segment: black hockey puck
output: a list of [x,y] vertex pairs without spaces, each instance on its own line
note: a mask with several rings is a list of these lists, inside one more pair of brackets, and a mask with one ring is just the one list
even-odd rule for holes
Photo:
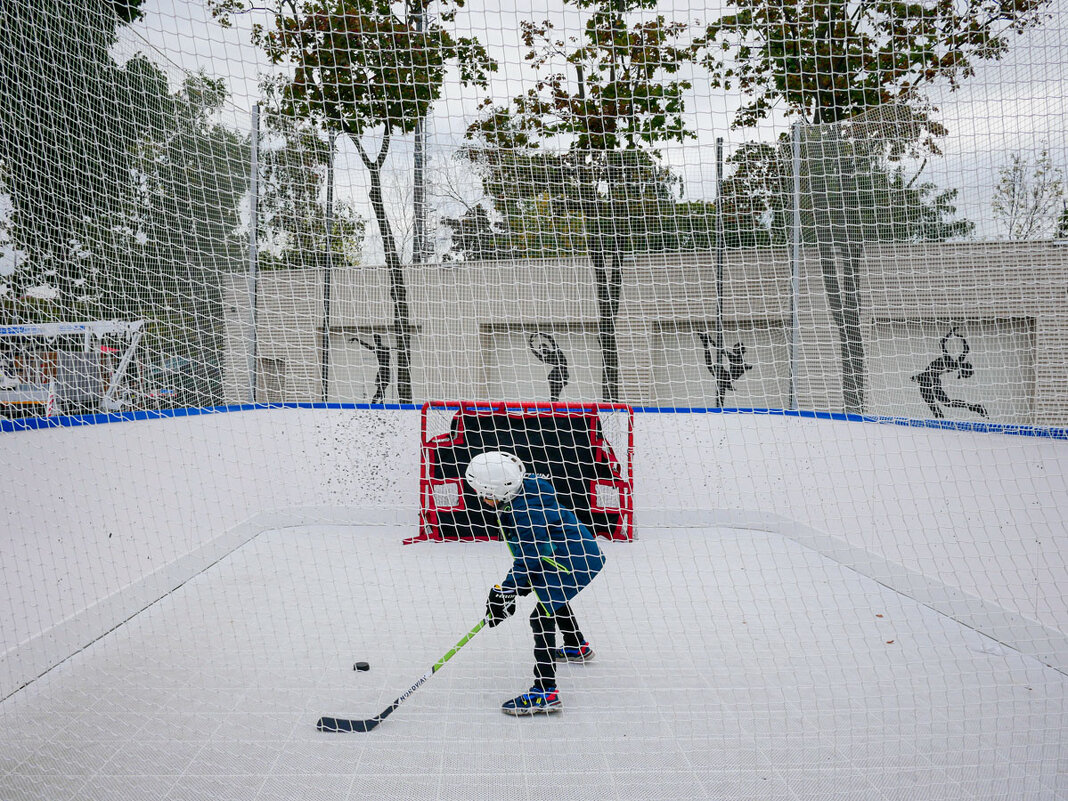
[[354,664],[354,670],[359,671],[369,671],[370,668],[369,663],[361,661]]

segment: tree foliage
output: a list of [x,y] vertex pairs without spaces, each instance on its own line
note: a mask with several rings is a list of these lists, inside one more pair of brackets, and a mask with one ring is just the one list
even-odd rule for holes
[[221,124],[215,118],[228,99],[223,81],[195,73],[187,78],[177,93],[165,93],[157,100],[169,109],[132,150],[131,167],[134,200],[123,254],[117,254],[102,289],[102,306],[110,310],[153,319],[170,355],[189,360],[190,368],[185,403],[208,406],[222,401],[220,369],[222,302],[218,276],[242,271],[247,261],[246,239],[242,232],[241,207],[249,189],[249,138]]
[[[569,135],[572,150],[593,154],[646,147],[655,154],[658,143],[694,138],[685,125],[685,94],[693,85],[680,74],[683,67],[695,61],[703,40],[686,38],[690,27],[685,23],[668,21],[662,14],[651,17],[644,13],[634,22],[628,16],[656,9],[658,0],[570,0],[569,4],[581,11],[588,11],[580,37],[559,39],[551,22],[521,22],[521,38],[527,50],[525,59],[541,76],[528,92],[513,99],[511,109],[493,107],[475,128],[491,143],[513,146],[532,145],[554,135]],[[566,66],[575,72],[574,78],[558,69],[561,55]]]
[[940,80],[954,89],[974,74],[977,62],[1000,59],[1009,51],[1010,37],[1040,23],[1049,0],[935,0],[924,4],[879,0],[725,0],[731,11],[707,26],[710,48],[704,62],[712,69],[712,87],[741,90],[746,100],[733,120],[736,126],[751,126],[781,104],[785,112],[814,124],[841,122],[880,106],[894,105],[911,108],[931,138],[945,132],[932,115],[937,111],[923,96],[922,90]]
[[130,214],[129,156],[132,144],[157,123],[160,107],[151,101],[159,96],[159,74],[143,57],[119,65],[109,53],[119,27],[139,17],[141,0],[40,0],[36,2],[7,2],[0,4],[0,176],[13,206],[7,226],[11,244],[25,256],[12,288],[16,295],[43,284],[52,288],[59,309],[89,299],[107,262],[108,248],[116,236],[115,226]]
[[228,98],[224,82],[198,73],[187,78],[179,91],[170,98],[172,111],[162,126],[153,130],[139,145],[135,164],[139,179],[141,219],[139,229],[146,238],[148,249],[161,264],[160,273],[181,272],[182,265],[221,272],[234,271],[246,258],[245,241],[240,232],[240,205],[249,185],[249,138],[215,121],[215,116]]
[[[584,216],[590,209],[586,185],[587,171],[575,162],[575,154],[562,154],[534,149],[521,151],[471,147],[464,151],[480,174],[487,197],[483,202],[467,209],[461,217],[442,220],[452,232],[452,247],[446,257],[454,260],[505,259],[581,256],[587,253],[589,223]],[[615,172],[616,180],[602,188],[619,223],[614,245],[623,253],[637,253],[709,250],[714,246],[714,206],[708,202],[681,202],[679,179],[643,151],[630,151],[634,163]]]
[[[867,148],[857,141],[834,143],[833,160],[823,142],[809,132],[800,152],[800,218],[803,243],[816,245],[832,230],[837,241],[868,244],[897,241],[943,241],[966,236],[974,230],[974,222],[955,218],[957,189],[940,190],[933,182],[919,181],[917,174],[910,175],[902,165],[887,162],[881,147]],[[793,186],[793,159],[789,139],[775,145],[754,142],[743,145],[727,161],[732,174],[723,183],[724,233],[729,247],[785,245],[791,241],[795,200]]]
[[[258,202],[258,238],[260,245],[259,265],[261,269],[287,269],[324,268],[327,264],[327,254],[332,252],[334,266],[353,266],[359,263],[366,222],[350,203],[334,200],[331,210],[326,209],[327,180],[332,146],[331,137],[312,124],[283,115],[268,115],[264,117],[266,133],[260,153],[260,188]],[[332,226],[329,230],[326,221],[332,217]]]
[[1008,163],[999,169],[999,179],[995,189],[992,204],[994,215],[1010,239],[1017,240],[1043,239],[1066,235],[1068,218],[1068,196],[1065,191],[1064,172],[1054,164],[1048,149],[1044,147],[1032,161],[1022,153],[1011,153]]

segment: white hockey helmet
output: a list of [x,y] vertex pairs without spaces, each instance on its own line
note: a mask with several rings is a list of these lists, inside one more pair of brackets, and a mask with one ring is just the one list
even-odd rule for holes
[[500,451],[491,451],[476,455],[469,464],[465,472],[466,481],[477,494],[484,499],[505,502],[511,500],[520,491],[525,473],[525,468],[521,460],[513,454]]

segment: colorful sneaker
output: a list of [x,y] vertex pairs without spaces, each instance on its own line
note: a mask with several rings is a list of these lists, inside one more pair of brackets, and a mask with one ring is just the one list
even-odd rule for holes
[[565,647],[556,649],[555,654],[555,661],[561,661],[582,663],[591,661],[594,658],[595,654],[588,642],[584,642],[578,647]]
[[562,703],[559,699],[557,689],[541,690],[533,686],[529,691],[513,699],[506,702],[502,705],[502,713],[514,716],[529,716],[537,714],[545,714],[558,712],[562,710]]

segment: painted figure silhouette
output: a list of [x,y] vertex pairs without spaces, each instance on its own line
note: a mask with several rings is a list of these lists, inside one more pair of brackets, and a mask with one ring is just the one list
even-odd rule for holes
[[564,353],[551,334],[536,332],[528,337],[528,344],[531,351],[538,360],[551,367],[548,377],[550,388],[550,402],[558,402],[564,389],[569,382],[568,362]]
[[373,344],[366,342],[357,335],[350,338],[350,342],[356,342],[374,354],[378,363],[378,371],[376,377],[376,392],[370,403],[375,404],[383,402],[391,380],[391,347],[380,333],[373,333]]
[[0,354],[0,389],[9,389],[18,386],[20,382],[15,367],[14,360],[6,354]]
[[[936,419],[942,419],[945,415],[942,407],[966,409],[983,417],[987,417],[987,412],[983,404],[973,404],[950,398],[940,383],[945,373],[956,372],[958,380],[972,377],[974,373],[973,365],[967,359],[970,348],[967,339],[959,333],[956,325],[940,341],[941,356],[932,361],[924,371],[910,378],[919,385],[921,395]],[[960,339],[961,349],[959,355],[953,356],[947,351],[947,342],[952,338]]]
[[731,350],[723,352],[727,359],[727,365],[717,362],[712,353],[713,344],[711,335],[705,332],[698,332],[698,336],[701,340],[704,350],[706,368],[716,377],[717,387],[717,407],[722,407],[726,392],[735,390],[734,384],[748,371],[753,369],[753,365],[746,363],[744,357],[747,349],[741,342],[737,342]]

